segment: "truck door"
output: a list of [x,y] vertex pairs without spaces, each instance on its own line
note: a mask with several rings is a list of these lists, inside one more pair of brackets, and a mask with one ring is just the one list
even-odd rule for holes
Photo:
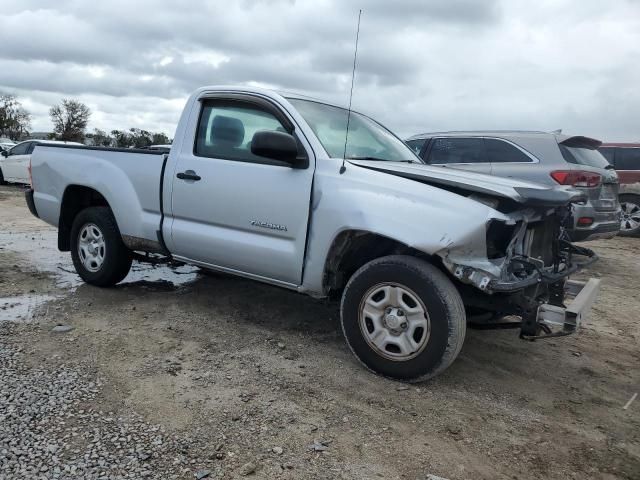
[[199,115],[190,120],[191,131],[196,131],[195,139],[184,139],[178,152],[174,170],[165,181],[174,181],[171,197],[170,233],[165,240],[173,254],[205,265],[291,285],[299,285],[301,281],[315,161],[311,148],[304,146],[298,136],[299,154],[308,158],[307,168],[293,168],[280,162],[251,154],[251,142],[254,132],[267,130],[286,131],[296,136],[295,126],[285,113],[264,98],[247,95],[239,95],[232,98],[209,98],[201,101]]

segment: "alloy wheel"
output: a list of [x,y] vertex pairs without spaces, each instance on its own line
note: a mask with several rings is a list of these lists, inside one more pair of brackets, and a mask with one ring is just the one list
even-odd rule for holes
[[626,201],[621,203],[622,212],[621,219],[621,230],[626,232],[630,231],[634,231],[640,227],[640,205],[633,202]]

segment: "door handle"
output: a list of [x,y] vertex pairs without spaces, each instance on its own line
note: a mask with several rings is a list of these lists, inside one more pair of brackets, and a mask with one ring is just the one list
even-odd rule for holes
[[195,171],[191,170],[186,170],[185,172],[181,172],[176,175],[178,179],[185,180],[197,181],[201,180],[201,177],[196,174]]

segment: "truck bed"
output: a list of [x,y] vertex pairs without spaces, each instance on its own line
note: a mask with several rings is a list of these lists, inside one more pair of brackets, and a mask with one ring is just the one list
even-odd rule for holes
[[161,217],[160,194],[163,166],[167,156],[164,152],[155,150],[61,145],[39,145],[34,150],[31,159],[34,187],[34,202],[40,218],[57,227],[65,191],[76,184],[92,188],[103,196],[111,207],[118,221],[118,225],[123,236],[152,241],[156,241]]

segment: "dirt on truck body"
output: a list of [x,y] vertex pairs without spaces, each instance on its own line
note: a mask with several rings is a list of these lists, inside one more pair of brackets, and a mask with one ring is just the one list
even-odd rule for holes
[[342,340],[336,305],[326,301],[313,301],[294,292],[221,274],[207,274],[196,268],[136,264],[122,284],[106,290],[81,283],[67,254],[56,251],[56,231],[30,215],[18,188],[0,188],[0,478],[192,478],[373,479],[426,479],[429,474],[451,479],[640,479],[640,401],[628,402],[640,388],[639,322],[640,259],[638,239],[621,237],[589,244],[601,258],[580,276],[602,278],[601,294],[585,326],[573,336],[532,343],[520,341],[513,332],[469,330],[457,363],[428,383],[409,386],[375,376],[361,369]]

